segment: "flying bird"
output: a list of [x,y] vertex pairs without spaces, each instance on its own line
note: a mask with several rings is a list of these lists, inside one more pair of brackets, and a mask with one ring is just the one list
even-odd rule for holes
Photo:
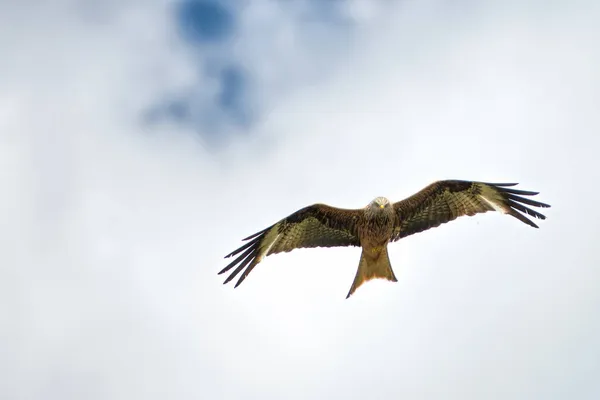
[[489,183],[460,180],[441,180],[431,184],[415,194],[401,201],[392,203],[386,197],[377,197],[362,209],[342,209],[323,204],[313,204],[295,212],[263,230],[243,239],[246,243],[225,257],[238,256],[218,273],[222,274],[235,267],[223,284],[228,283],[242,272],[235,286],[239,286],[253,269],[267,256],[300,248],[354,246],[362,248],[359,264],[354,280],[346,298],[350,297],[362,284],[372,279],[382,279],[398,282],[389,260],[387,247],[389,243],[454,220],[462,216],[472,216],[494,210],[512,216],[531,227],[538,228],[526,215],[541,219],[547,217],[527,206],[546,208],[551,206],[522,196],[534,196],[539,192],[512,189],[518,183]]

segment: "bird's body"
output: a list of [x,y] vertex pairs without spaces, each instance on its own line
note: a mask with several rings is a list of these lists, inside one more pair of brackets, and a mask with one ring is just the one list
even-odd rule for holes
[[378,197],[365,207],[361,222],[357,229],[359,241],[362,248],[362,252],[359,264],[355,278],[347,297],[353,294],[358,287],[367,281],[375,278],[386,279],[395,282],[397,279],[394,274],[388,257],[387,246],[393,233],[397,217],[391,203],[385,197]]
[[227,256],[239,255],[218,274],[224,273],[236,266],[224,283],[227,283],[243,270],[242,274],[235,286],[237,287],[263,258],[271,254],[290,251],[296,248],[347,246],[361,246],[362,251],[356,275],[347,297],[353,294],[363,283],[376,278],[397,281],[391,266],[387,248],[388,244],[410,235],[435,227],[464,215],[471,216],[489,211],[497,211],[508,214],[533,227],[538,227],[523,214],[527,214],[536,218],[545,219],[543,215],[522,204],[537,207],[551,207],[545,204],[521,196],[530,196],[538,193],[506,188],[517,184],[496,184],[470,181],[446,180],[433,183],[407,199],[394,203],[383,197],[378,197],[361,209],[341,209],[322,204],[315,204],[301,209],[260,232],[244,239],[249,241]]

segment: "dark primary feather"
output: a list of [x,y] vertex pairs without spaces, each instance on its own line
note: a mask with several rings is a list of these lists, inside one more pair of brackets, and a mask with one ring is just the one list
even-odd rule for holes
[[224,283],[226,284],[243,271],[235,286],[239,286],[256,265],[265,257],[271,254],[290,251],[297,248],[348,246],[360,246],[357,229],[357,224],[361,214],[361,210],[340,209],[322,204],[315,204],[299,210],[269,227],[244,239],[246,243],[225,257],[238,256],[218,274],[222,274],[236,267],[227,278]]
[[526,191],[508,188],[517,185],[516,183],[488,183],[471,181],[451,180],[443,180],[431,184],[412,196],[394,204],[398,219],[398,223],[394,230],[392,241],[441,225],[464,215],[471,216],[489,211],[495,211],[493,206],[484,200],[481,196],[494,203],[506,213],[533,227],[539,227],[523,214],[525,214],[541,219],[545,219],[544,215],[526,206],[546,208],[551,206],[522,196],[538,195],[538,192]]

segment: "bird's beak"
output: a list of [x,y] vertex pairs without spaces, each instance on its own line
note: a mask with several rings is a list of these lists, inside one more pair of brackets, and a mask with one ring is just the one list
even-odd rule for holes
[[382,209],[386,206],[383,204],[381,204],[380,207]]

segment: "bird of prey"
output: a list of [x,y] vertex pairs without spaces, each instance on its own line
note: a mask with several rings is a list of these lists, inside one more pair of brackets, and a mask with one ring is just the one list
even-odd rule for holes
[[225,257],[238,256],[218,273],[222,274],[236,267],[225,280],[224,285],[242,273],[235,286],[239,286],[253,269],[266,256],[299,248],[346,246],[362,247],[362,251],[355,278],[346,298],[350,297],[362,284],[372,279],[382,279],[397,282],[389,260],[387,245],[410,235],[433,228],[462,216],[469,216],[494,210],[512,216],[531,227],[538,228],[525,214],[543,220],[545,216],[527,206],[546,208],[551,206],[522,196],[537,196],[538,192],[512,189],[518,183],[489,183],[460,180],[441,180],[431,184],[415,194],[399,202],[392,203],[384,197],[377,197],[362,209],[341,209],[322,204],[313,204],[295,212],[263,230],[243,239],[246,243]]

